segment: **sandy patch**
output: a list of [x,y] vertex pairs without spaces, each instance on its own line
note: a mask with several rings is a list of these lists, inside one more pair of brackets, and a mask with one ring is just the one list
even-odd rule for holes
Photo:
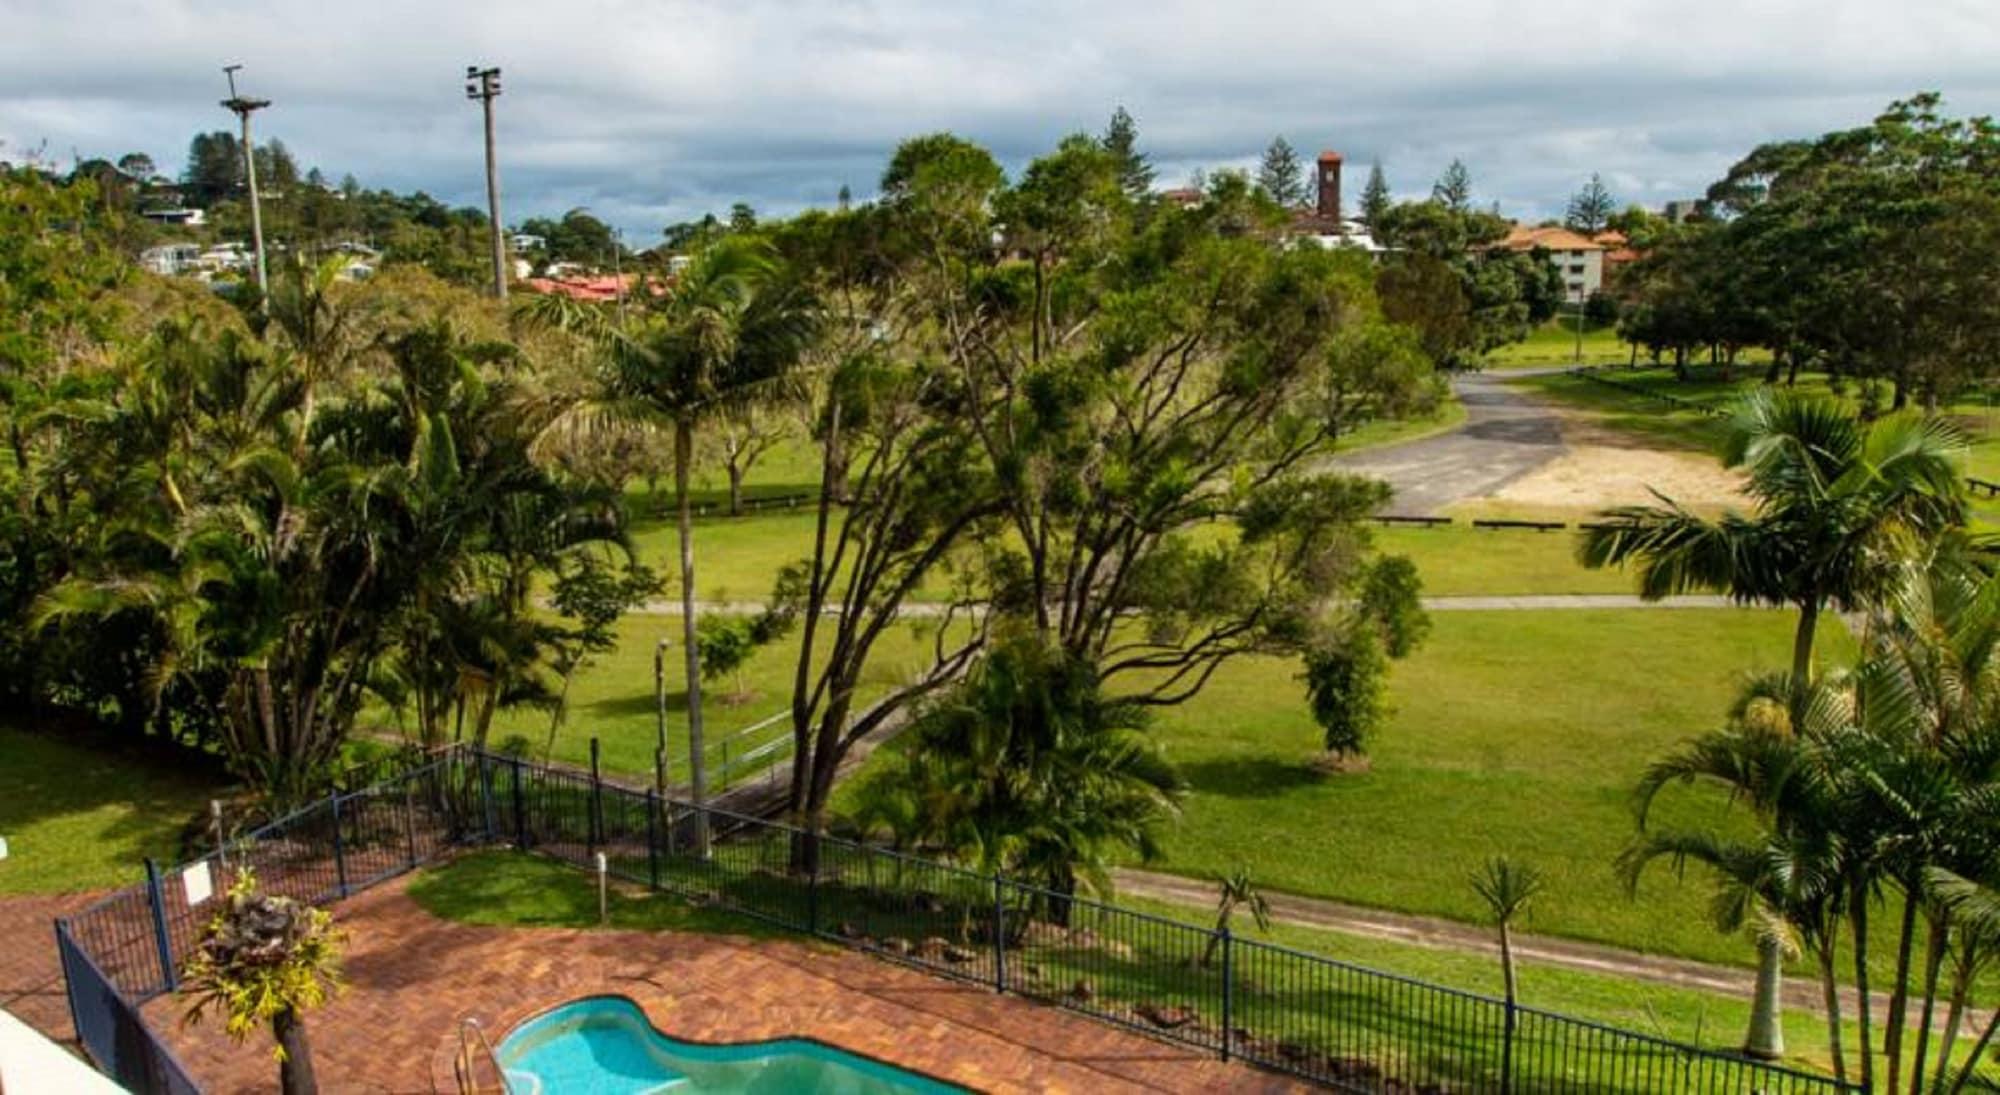
[[1741,490],[1742,477],[1721,467],[1713,458],[1692,453],[1597,445],[1577,445],[1542,467],[1506,485],[1492,497],[1496,501],[1528,506],[1591,508],[1633,504],[1656,504],[1655,491],[1691,508],[1745,507],[1748,503]]

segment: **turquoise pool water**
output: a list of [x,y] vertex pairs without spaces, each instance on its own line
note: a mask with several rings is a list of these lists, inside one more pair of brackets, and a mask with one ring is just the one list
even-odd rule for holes
[[620,996],[587,997],[555,1008],[517,1027],[495,1049],[515,1095],[633,1095],[640,1093],[720,1093],[866,1095],[961,1093],[964,1089],[809,1040],[795,1039],[717,1046],[686,1043],[660,1034],[634,1002]]

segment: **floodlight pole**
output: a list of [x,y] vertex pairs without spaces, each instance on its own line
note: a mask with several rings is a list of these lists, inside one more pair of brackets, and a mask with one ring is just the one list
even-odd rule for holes
[[268,313],[268,279],[266,251],[261,221],[261,212],[251,127],[251,114],[272,104],[267,100],[244,97],[237,92],[233,74],[242,67],[239,63],[223,67],[229,86],[231,96],[220,104],[237,115],[240,121],[241,141],[250,205],[256,278],[260,296],[260,309]]
[[497,164],[493,100],[500,94],[500,68],[468,66],[466,70],[466,96],[483,104],[486,181],[489,210],[494,293],[497,299],[505,300],[507,295],[506,256],[502,225]]

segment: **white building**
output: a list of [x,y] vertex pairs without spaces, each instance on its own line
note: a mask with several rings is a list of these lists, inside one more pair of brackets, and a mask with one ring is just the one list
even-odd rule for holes
[[165,276],[176,276],[197,266],[201,255],[201,247],[191,243],[176,243],[149,248],[140,255],[140,264],[148,271]]
[[1567,303],[1581,304],[1603,289],[1605,245],[1564,227],[1526,227],[1516,224],[1505,238],[1493,246],[1521,253],[1543,248],[1561,275]]

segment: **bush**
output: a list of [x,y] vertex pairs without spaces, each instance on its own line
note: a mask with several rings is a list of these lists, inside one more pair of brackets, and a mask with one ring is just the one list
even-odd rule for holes
[[1367,742],[1387,715],[1387,660],[1383,639],[1374,627],[1364,624],[1348,628],[1343,635],[1306,653],[1304,677],[1313,716],[1325,732],[1325,749],[1339,756],[1357,756],[1365,752]]

